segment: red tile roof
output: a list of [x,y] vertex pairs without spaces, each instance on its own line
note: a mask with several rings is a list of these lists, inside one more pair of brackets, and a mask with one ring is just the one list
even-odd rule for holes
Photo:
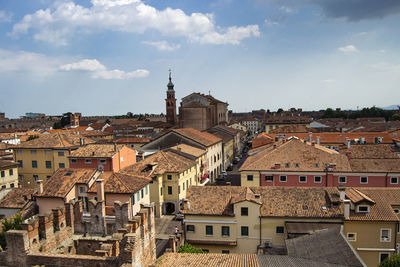
[[207,147],[215,144],[222,141],[222,139],[214,135],[207,132],[202,132],[197,130],[193,128],[181,128],[179,129],[173,129],[172,131],[178,134],[186,137],[190,139]]

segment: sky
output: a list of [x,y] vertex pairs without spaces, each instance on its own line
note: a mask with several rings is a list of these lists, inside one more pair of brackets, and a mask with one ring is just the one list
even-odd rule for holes
[[383,107],[400,103],[400,0],[171,0],[167,1],[155,0],[62,0],[58,1],[40,0],[0,0],[0,111],[10,118],[22,116],[27,112],[37,112],[55,115],[67,112],[81,112],[83,116],[100,115],[120,115],[128,113],[165,113],[165,101],[168,79],[168,70],[171,68],[178,106],[181,98],[193,92],[209,93],[218,99],[229,103],[229,108],[235,112],[249,112],[256,109],[301,108],[308,110],[332,108],[352,109],[375,106]]

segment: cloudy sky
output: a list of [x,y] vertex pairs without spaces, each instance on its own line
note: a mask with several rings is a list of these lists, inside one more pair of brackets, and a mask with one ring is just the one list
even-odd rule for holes
[[164,103],[168,72],[171,67],[178,100],[193,91],[208,93],[230,104],[230,108],[237,112],[263,108],[274,110],[281,108],[299,107],[309,110],[331,107],[352,108],[367,106],[386,106],[400,103],[400,0],[171,0],[94,0],[88,1],[0,0],[0,112],[6,112],[6,117],[18,117],[27,112],[42,112],[48,114],[60,114],[68,111],[81,112],[85,115],[111,115],[132,113],[165,113]]

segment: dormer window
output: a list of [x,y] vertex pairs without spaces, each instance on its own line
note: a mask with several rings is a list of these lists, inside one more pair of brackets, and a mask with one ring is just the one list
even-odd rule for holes
[[400,209],[396,208],[395,207],[394,211],[397,215],[398,214],[400,213]]
[[299,168],[299,163],[295,163],[295,167],[298,168]]
[[320,166],[318,165],[320,164],[316,163],[314,164],[315,168],[318,168]]
[[370,207],[367,205],[361,205],[357,206],[357,212],[360,213],[369,213],[370,211]]
[[288,168],[290,167],[290,163],[285,163],[285,167]]

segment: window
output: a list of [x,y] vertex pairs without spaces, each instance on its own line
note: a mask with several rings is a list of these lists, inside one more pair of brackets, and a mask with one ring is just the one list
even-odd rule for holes
[[381,229],[380,241],[383,242],[390,242],[391,240],[391,229]]
[[135,197],[134,193],[131,197],[132,205],[136,204],[135,203]]
[[253,175],[247,175],[247,181],[253,181]]
[[285,167],[288,168],[290,167],[290,163],[285,163]]
[[32,168],[37,168],[37,162],[38,161],[34,160],[32,162]]
[[276,233],[281,234],[285,233],[284,232],[284,227],[282,226],[277,226],[276,229]]
[[193,225],[189,225],[185,226],[187,227],[187,232],[195,232],[195,226]]
[[307,181],[307,177],[305,176],[300,176],[299,178],[299,182],[302,183],[306,183]]
[[2,189],[5,189],[6,187],[6,185],[4,185],[3,184]]
[[383,252],[379,253],[379,261],[380,263],[384,261],[384,260],[390,256],[389,253],[388,253]]
[[59,163],[59,168],[65,168],[65,163]]
[[86,188],[82,186],[80,186],[79,189],[79,193],[86,193]]
[[38,180],[38,175],[33,175],[34,182],[37,182]]
[[248,226],[241,226],[241,236],[248,236],[249,235],[249,231]]
[[137,191],[136,196],[137,201],[140,201],[140,192],[138,192]]
[[322,179],[321,176],[314,176],[314,183],[321,183]]
[[167,175],[167,179],[170,180],[172,180],[172,175]]
[[146,185],[145,190],[145,194],[148,195],[148,185]]
[[71,163],[77,163],[77,159],[73,158],[75,159],[71,159]]
[[46,176],[47,180],[48,179],[52,176]]
[[295,167],[298,168],[299,168],[299,163],[295,163]]
[[5,177],[5,171],[1,171],[1,176],[2,178]]
[[172,195],[172,186],[168,186],[167,191],[168,189],[168,195]]
[[183,184],[183,191],[185,191],[185,181]]
[[23,161],[22,160],[18,160],[18,167],[22,168],[23,166]]
[[360,177],[360,183],[363,184],[367,184],[368,182],[368,177]]
[[37,151],[35,150],[31,150],[31,154],[37,154]]
[[64,156],[64,152],[63,151],[60,151],[58,152],[58,156],[61,156],[59,157]]
[[339,179],[339,183],[346,183],[346,177],[344,176],[340,176]]
[[398,177],[391,177],[390,179],[390,183],[393,184],[398,184]]
[[229,250],[222,250],[222,254],[229,254],[230,253]]
[[357,234],[355,233],[347,233],[347,240],[352,241],[356,241]]
[[45,154],[48,155],[50,155],[51,151],[49,150],[45,150]]
[[85,164],[91,164],[91,162],[92,164],[91,159],[85,159]]
[[320,166],[318,165],[320,164],[316,163],[313,165],[317,168]]
[[11,185],[10,183],[10,188],[14,188],[14,183],[12,183]]
[[178,194],[180,194],[181,188],[180,190],[180,185],[178,185]]
[[100,163],[103,164],[107,163],[106,162],[106,159],[100,159]]
[[369,211],[369,206],[365,205],[361,205],[357,206],[357,212],[362,213],[368,213]]
[[10,169],[9,171],[9,175],[12,176],[13,176],[13,169]]
[[[394,211],[397,215],[398,214],[400,213],[400,210],[397,208],[395,208]],[[399,223],[399,225],[400,225],[400,224]]]
[[50,170],[51,166],[51,161],[47,161],[45,162],[46,168],[49,168]]
[[280,176],[280,182],[287,182],[287,176]]
[[273,176],[265,176],[265,180],[268,182],[273,182]]
[[206,225],[206,235],[208,236],[212,236],[213,234],[213,226]]
[[144,198],[144,189],[142,187],[141,192],[141,198]]
[[224,236],[229,236],[230,234],[230,230],[229,226],[222,226],[221,229],[221,235]]
[[248,216],[248,208],[246,207],[241,207],[241,216]]
[[23,175],[19,175],[19,181],[22,182],[24,181],[24,176]]
[[22,150],[17,150],[17,154],[22,154]]

